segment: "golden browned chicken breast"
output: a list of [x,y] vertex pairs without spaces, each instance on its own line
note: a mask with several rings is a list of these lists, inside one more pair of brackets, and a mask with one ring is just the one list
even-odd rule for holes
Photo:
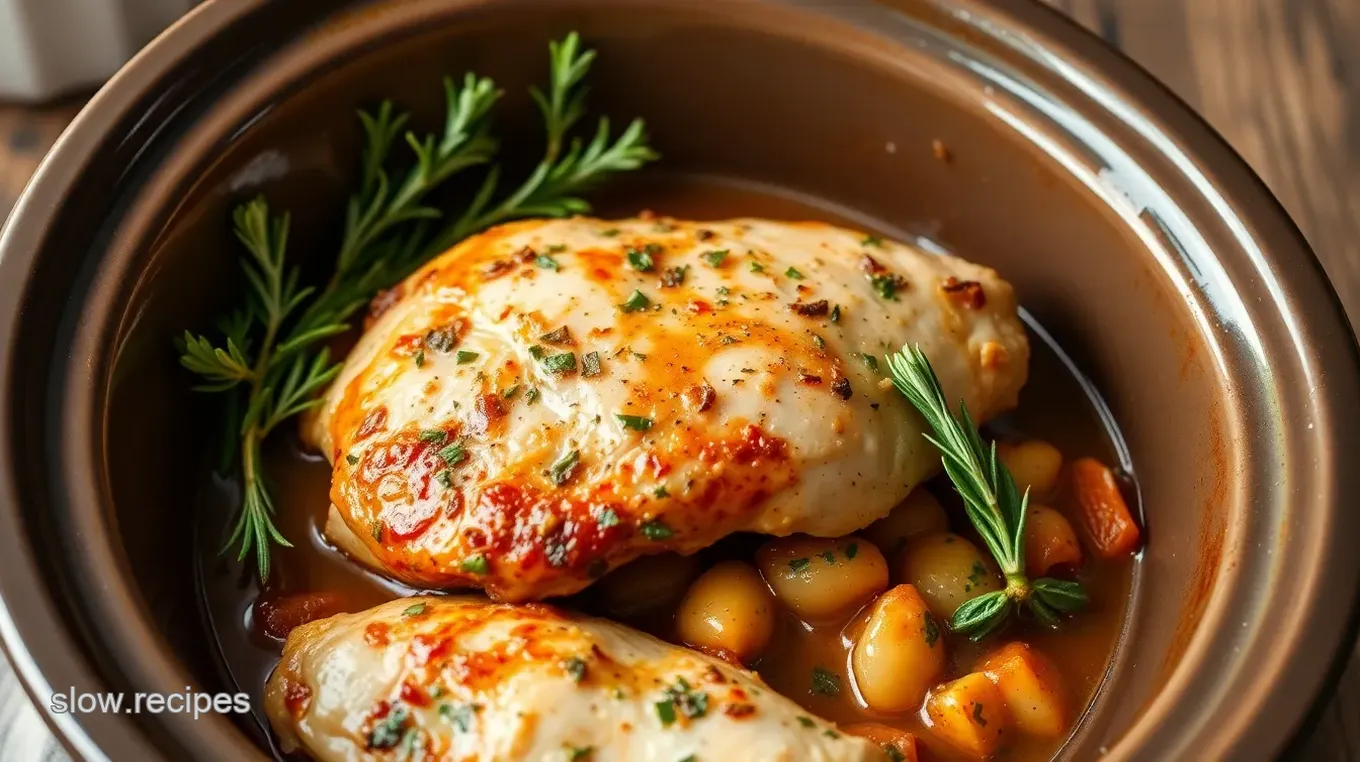
[[930,356],[947,392],[982,420],[1014,404],[1026,376],[1028,348],[1011,287],[989,269],[829,225],[751,219],[704,223],[659,219],[573,219],[512,223],[471,238],[432,262],[389,295],[306,431],[310,440],[334,462],[330,537],[353,556],[402,581],[427,588],[482,587],[495,597],[518,601],[571,593],[633,557],[668,550],[690,553],[736,531],[839,536],[878,519],[939,466],[939,456],[922,436],[923,422],[885,379],[884,352],[917,342]]
[[770,689],[744,670],[605,620],[573,616],[541,604],[495,604],[482,599],[431,596],[393,601],[362,613],[341,615],[297,627],[288,638],[282,660],[266,686],[266,710],[286,752],[301,748],[318,760],[423,760],[644,762],[719,761],[725,759],[825,762],[886,762],[884,751],[870,741],[842,733]]

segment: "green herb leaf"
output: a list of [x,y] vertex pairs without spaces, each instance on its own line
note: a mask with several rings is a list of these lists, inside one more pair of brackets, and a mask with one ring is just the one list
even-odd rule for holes
[[856,556],[858,552],[858,548],[857,543],[850,543],[845,547],[844,551],[848,560],[853,560]]
[[659,519],[654,519],[644,522],[641,526],[641,532],[648,540],[659,541],[667,539],[673,536],[674,531]]
[[925,612],[923,616],[923,633],[927,646],[933,648],[935,644],[939,639],[940,633],[938,626],[933,616],[929,612]]
[[437,429],[430,429],[428,430],[422,430],[419,435],[420,440],[426,442],[441,443],[447,439],[447,432]]
[[715,268],[720,267],[729,255],[729,250],[712,250],[703,252],[700,256],[706,263]]
[[560,263],[554,258],[546,254],[541,254],[535,257],[535,262],[538,267],[544,269],[549,269],[555,271],[560,271],[561,267]]
[[791,279],[798,280],[802,280],[805,276],[799,271],[791,266],[785,271],[785,276]]
[[548,372],[556,374],[563,374],[568,373],[576,369],[576,358],[574,353],[567,352],[552,355],[545,357],[542,361],[543,366]]
[[899,281],[896,276],[887,274],[877,274],[870,276],[870,283],[879,296],[886,300],[897,301],[896,295],[899,285]]
[[456,354],[456,362],[461,365],[470,363],[477,359],[480,355],[478,352],[463,350],[458,350]]
[[615,417],[625,428],[637,431],[648,431],[653,425],[653,419],[646,417],[621,414],[616,414]]
[[576,683],[581,683],[585,677],[587,672],[587,662],[582,658],[578,656],[572,656],[565,660],[562,665],[564,670]]
[[867,235],[861,242],[861,246],[873,247],[877,247],[881,248],[883,243],[882,239],[873,235]]
[[675,707],[673,701],[669,699],[655,703],[656,714],[662,725],[667,727],[674,723],[676,719]]
[[830,322],[835,323],[839,323],[841,316],[841,309],[839,305],[834,305],[830,313]]
[[346,460],[349,465],[354,465],[358,463],[360,459],[359,457],[353,454],[346,455]]
[[756,273],[763,273],[765,270],[764,266],[760,263],[752,260],[749,264],[749,268],[751,272]]
[[813,728],[817,725],[811,718],[804,716],[799,716],[797,719],[803,727],[808,728]]
[[650,300],[639,290],[634,290],[625,302],[621,305],[621,309],[626,313],[630,313],[644,310],[650,306]]
[[810,568],[811,562],[811,558],[796,558],[789,561],[789,566],[793,572],[800,574],[804,573]]
[[549,476],[554,485],[561,486],[567,483],[574,474],[580,459],[580,454],[578,450],[573,449],[561,457],[549,467]]
[[837,696],[841,691],[840,678],[835,674],[821,667],[814,667],[812,675],[811,692],[818,695],[831,696]]
[[653,270],[655,266],[654,260],[650,251],[631,248],[626,251],[626,257],[629,264],[632,269],[643,272],[649,272]]
[[571,343],[571,337],[570,332],[567,326],[561,326],[542,335],[539,340],[552,344],[567,344]]
[[439,455],[448,466],[456,466],[467,458],[468,454],[465,449],[461,444],[455,443],[445,447],[439,451]]
[[489,563],[487,557],[482,554],[474,554],[463,559],[460,564],[460,569],[462,572],[479,575],[486,575],[489,571]]
[[416,616],[425,612],[426,608],[426,604],[422,602],[411,605],[402,611],[402,615],[406,617]]
[[674,288],[684,284],[689,267],[688,265],[682,265],[680,266],[670,267],[663,271],[661,278],[661,288]]

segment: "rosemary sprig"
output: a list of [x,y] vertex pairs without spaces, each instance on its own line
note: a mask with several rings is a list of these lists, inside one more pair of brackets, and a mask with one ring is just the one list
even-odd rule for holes
[[577,195],[611,174],[635,169],[659,157],[647,144],[643,119],[634,119],[619,137],[611,143],[609,119],[601,116],[592,140],[583,147],[579,139],[567,140],[568,132],[584,115],[586,89],[581,85],[595,57],[594,51],[579,52],[580,38],[574,31],[560,42],[550,42],[550,87],[547,95],[535,88],[530,91],[546,123],[546,144],[544,156],[531,175],[514,191],[493,207],[488,208],[499,183],[499,171],[493,168],[465,212],[433,238],[424,251],[426,258],[439,254],[467,236],[498,223],[517,218],[542,216],[557,217],[590,212],[590,203]]
[[[563,152],[570,128],[584,116],[584,79],[595,53],[579,50],[579,37],[574,33],[550,46],[551,84],[548,95],[532,90],[546,123],[548,149],[541,164],[516,191],[489,209],[500,173],[495,165],[462,215],[431,239],[428,224],[445,215],[423,201],[455,174],[493,162],[499,143],[489,134],[489,114],[502,93],[491,80],[467,73],[461,83],[445,79],[446,111],[442,131],[422,137],[404,129],[409,116],[385,101],[375,111],[358,113],[365,139],[360,165],[360,182],[345,208],[343,238],[330,276],[318,287],[300,287],[298,268],[287,263],[288,214],[271,214],[267,202],[259,197],[234,210],[234,232],[247,251],[241,264],[251,288],[245,305],[220,322],[216,340],[186,331],[177,342],[181,364],[203,380],[195,389],[227,396],[229,456],[223,459],[223,472],[239,463],[243,506],[224,550],[237,545],[239,561],[254,551],[260,579],[269,577],[271,543],[291,546],[273,524],[274,504],[260,458],[262,443],[281,423],[321,403],[319,396],[341,370],[322,342],[351,328],[347,321],[382,288],[389,287],[462,238],[497,223],[530,216],[559,216],[588,211],[588,203],[575,195],[613,173],[634,169],[657,157],[647,145],[642,120],[636,120],[611,144],[607,119],[601,119],[594,138],[583,150],[577,139]],[[403,137],[413,156],[404,170],[388,175],[398,137]]]
[[904,346],[900,353],[889,353],[887,362],[894,385],[924,417],[934,433],[925,437],[940,450],[946,471],[963,500],[967,516],[1000,566],[1007,583],[1005,589],[979,595],[961,604],[951,619],[951,628],[977,641],[1004,625],[1012,612],[1025,607],[1044,623],[1055,627],[1061,614],[1073,612],[1083,607],[1088,599],[1079,582],[1044,577],[1030,582],[1025,573],[1024,543],[1029,493],[1020,494],[1007,467],[997,459],[995,442],[986,447],[965,405],[961,400],[957,417],[952,413],[933,368],[919,346]]

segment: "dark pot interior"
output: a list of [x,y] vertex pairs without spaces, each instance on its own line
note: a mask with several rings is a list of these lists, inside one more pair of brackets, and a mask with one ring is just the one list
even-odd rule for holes
[[[1064,756],[1156,759],[1250,757],[1282,747],[1320,690],[1346,637],[1360,561],[1341,547],[1360,527],[1339,497],[1360,480],[1339,468],[1342,453],[1355,452],[1360,394],[1352,339],[1330,289],[1291,225],[1246,169],[1199,122],[1131,66],[1041,10],[1007,2],[1003,11],[966,3],[852,3],[627,1],[489,2],[417,0],[336,11],[327,2],[208,4],[115,81],[57,149],[3,238],[5,417],[3,551],[6,644],[35,696],[71,685],[166,691],[225,688],[195,594],[193,530],[217,430],[204,399],[191,393],[168,342],[184,326],[205,327],[237,294],[236,252],[226,226],[232,204],[260,192],[293,213],[294,236],[315,264],[334,249],[359,142],[354,110],[386,97],[412,109],[427,128],[441,107],[440,76],[472,70],[495,78],[508,93],[499,119],[511,165],[535,160],[538,123],[524,89],[542,79],[544,41],[576,28],[600,53],[591,91],[593,112],[646,117],[663,168],[608,194],[601,213],[629,214],[647,206],[676,216],[757,216],[766,210],[696,202],[692,188],[740,185],[799,200],[900,237],[922,236],[998,270],[1016,285],[1024,306],[1095,383],[1123,433],[1141,491],[1149,538],[1124,638],[1104,687]],[[257,731],[221,717],[57,717],[60,732],[76,750],[132,759],[154,745],[167,758],[239,758]],[[933,140],[948,146],[950,162],[934,156]]]

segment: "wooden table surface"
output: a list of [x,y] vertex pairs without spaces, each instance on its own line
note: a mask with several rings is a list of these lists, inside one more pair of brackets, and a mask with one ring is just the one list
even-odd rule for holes
[[[1125,51],[1201,112],[1255,168],[1297,221],[1328,271],[1354,322],[1360,323],[1360,0],[1044,0]],[[74,101],[34,109],[0,105],[0,216],[7,212],[41,157],[80,105]],[[1360,653],[1353,653],[1349,668],[1314,729],[1291,755],[1291,759],[1360,761]],[[0,762],[64,758],[5,666],[0,662]]]

